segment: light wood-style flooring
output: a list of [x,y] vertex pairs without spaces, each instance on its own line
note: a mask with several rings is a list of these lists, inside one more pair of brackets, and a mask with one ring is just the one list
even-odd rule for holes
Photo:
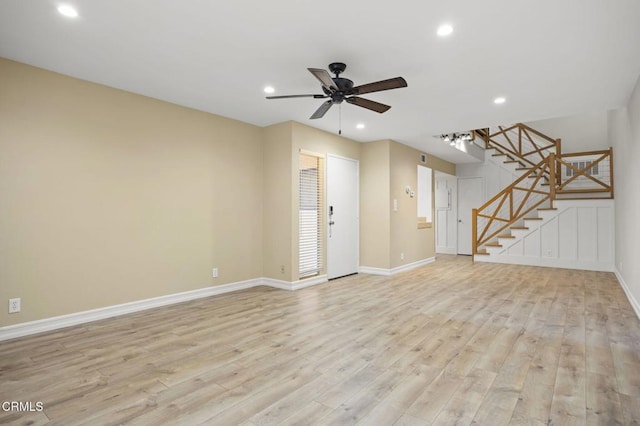
[[356,275],[294,292],[262,287],[143,312],[0,343],[0,401],[42,401],[45,411],[29,413],[0,412],[0,423],[30,424],[91,425],[124,424],[301,425],[468,425],[529,425],[638,424],[640,420],[640,324],[614,275],[610,273],[480,263],[473,265],[469,257],[439,256],[436,263],[392,277]]

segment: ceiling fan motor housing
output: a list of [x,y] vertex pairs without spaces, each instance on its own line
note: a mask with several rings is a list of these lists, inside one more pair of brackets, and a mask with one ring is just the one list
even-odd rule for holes
[[346,68],[346,64],[344,63],[339,62],[336,62],[329,64],[328,68],[332,73],[336,74],[336,78],[343,72],[344,72]]
[[326,95],[330,96],[334,103],[339,103],[343,101],[345,96],[352,95],[353,93],[353,88],[354,84],[352,80],[344,78],[334,77],[336,78],[332,78],[333,81],[338,90],[332,91],[328,89],[323,86],[322,88]]

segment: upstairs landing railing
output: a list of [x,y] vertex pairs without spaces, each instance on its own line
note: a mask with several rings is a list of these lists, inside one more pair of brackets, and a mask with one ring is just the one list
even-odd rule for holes
[[558,157],[561,153],[561,140],[551,138],[536,130],[522,123],[519,123],[508,127],[498,126],[498,130],[492,133],[490,129],[482,129],[476,132],[485,142],[485,149],[495,148],[498,151],[520,162],[523,167],[533,167],[548,156],[552,151]]
[[556,169],[556,186],[555,193],[558,195],[566,195],[574,197],[579,196],[586,196],[589,198],[614,198],[613,153],[611,147],[608,150],[603,150],[565,154],[560,157],[556,157],[555,167]]

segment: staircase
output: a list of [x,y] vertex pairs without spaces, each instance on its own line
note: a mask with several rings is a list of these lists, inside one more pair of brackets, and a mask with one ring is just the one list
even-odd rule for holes
[[[523,124],[500,128],[477,130],[475,135],[485,140],[485,148],[493,161],[501,161],[504,167],[510,167],[521,176],[472,213],[472,244],[474,261],[486,262],[515,263],[567,267],[581,269],[610,270],[609,265],[613,250],[612,230],[613,216],[613,173],[611,149],[607,150],[564,154],[561,150],[561,141],[547,136]],[[580,244],[586,242],[590,246],[585,248]]]

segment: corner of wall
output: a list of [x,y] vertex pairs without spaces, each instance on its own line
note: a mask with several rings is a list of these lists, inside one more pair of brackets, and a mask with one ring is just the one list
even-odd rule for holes
[[289,281],[293,281],[293,262],[291,244],[282,244],[283,241],[290,241],[292,237],[291,222],[292,222],[291,203],[292,182],[291,178],[292,162],[292,142],[293,122],[285,122],[264,128],[263,183],[263,260],[262,269],[264,277],[273,279]]

